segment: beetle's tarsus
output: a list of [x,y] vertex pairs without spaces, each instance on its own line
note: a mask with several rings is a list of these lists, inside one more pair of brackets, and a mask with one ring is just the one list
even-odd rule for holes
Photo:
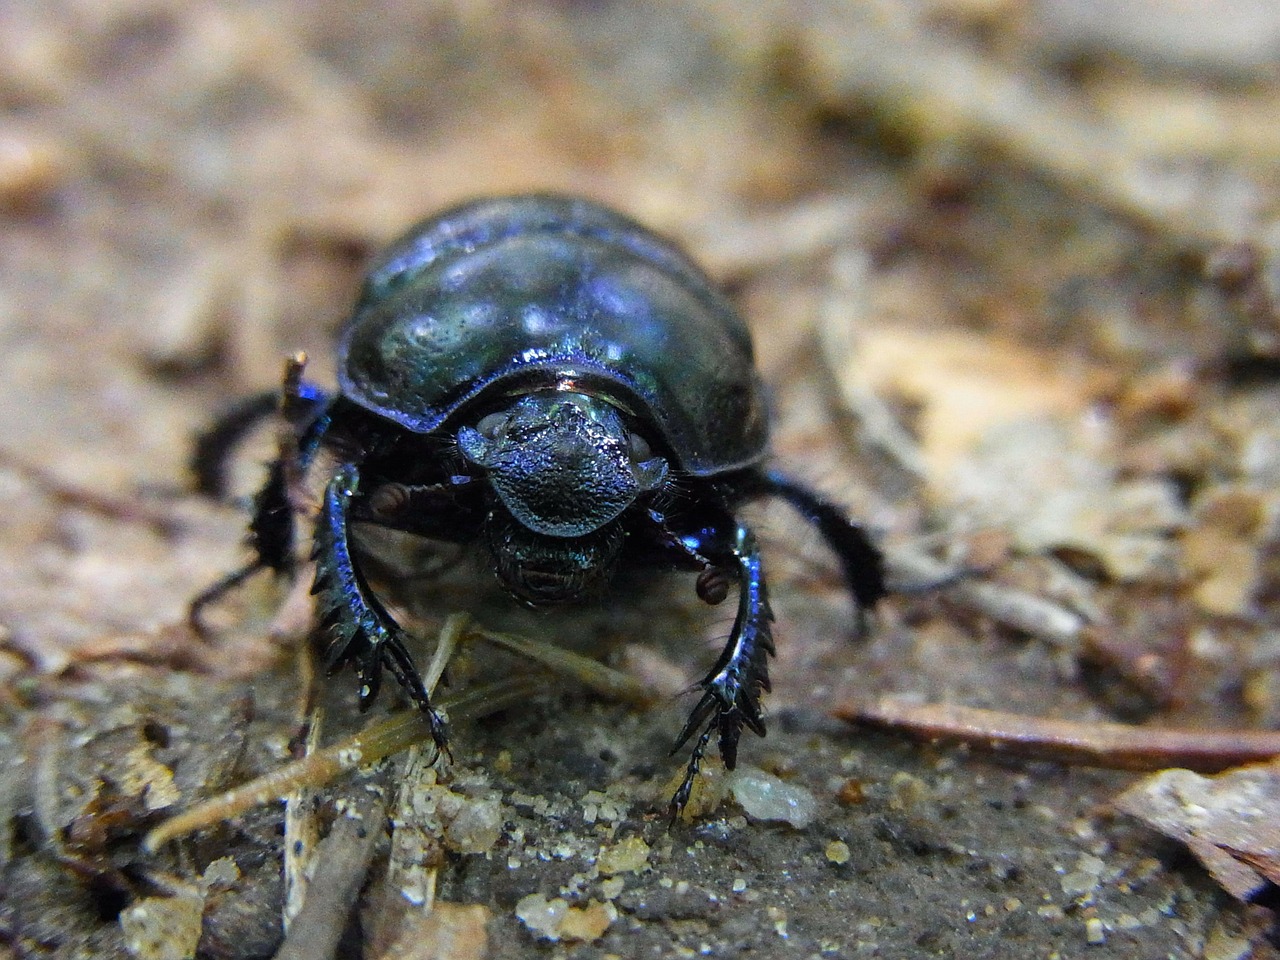
[[706,727],[693,749],[687,764],[684,778],[669,802],[669,826],[674,827],[682,814],[690,799],[693,786],[698,776],[708,743],[716,725],[712,723]]
[[358,492],[359,468],[350,463],[340,466],[327,484],[312,556],[317,565],[312,591],[318,598],[321,633],[330,637],[325,663],[330,673],[348,663],[354,665],[360,685],[360,708],[365,711],[375,699],[381,686],[382,669],[389,670],[426,719],[437,747],[447,754],[447,729],[443,719],[433,706],[406,646],[404,632],[366,584],[351,552],[347,528],[351,502]]

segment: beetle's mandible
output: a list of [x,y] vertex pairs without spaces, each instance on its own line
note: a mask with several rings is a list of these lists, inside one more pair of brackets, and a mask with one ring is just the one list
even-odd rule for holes
[[519,601],[538,606],[599,596],[620,564],[656,566],[697,572],[697,594],[712,604],[737,585],[738,607],[732,631],[672,752],[696,737],[684,781],[671,803],[682,808],[712,736],[727,767],[733,769],[742,728],[765,735],[760,695],[768,689],[772,618],[757,540],[736,512],[747,499],[780,496],[809,520],[836,554],[860,612],[871,608],[886,592],[881,554],[864,532],[833,504],[766,463],[768,425],[749,332],[733,307],[681,250],[629,219],[582,199],[536,195],[476,201],[419,224],[373,263],[341,340],[336,394],[313,386],[294,364],[281,390],[250,398],[202,436],[193,464],[204,492],[221,494],[229,450],[254,423],[280,408],[293,431],[256,500],[249,538],[254,559],[194,600],[192,616],[259,568],[293,574],[296,564],[291,484],[316,466],[321,449],[333,453],[313,536],[314,586],[331,670],[350,662],[359,676],[361,708],[372,702],[387,668],[423,714],[439,747],[448,737],[407,649],[405,633],[368,585],[352,535],[352,524],[373,524],[436,540],[484,543],[501,583]]

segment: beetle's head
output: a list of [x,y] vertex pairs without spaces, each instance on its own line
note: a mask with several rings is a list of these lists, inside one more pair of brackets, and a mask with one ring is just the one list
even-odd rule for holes
[[459,450],[468,461],[486,471],[495,494],[514,523],[497,524],[489,534],[501,578],[515,594],[530,603],[550,603],[574,598],[611,570],[622,540],[610,527],[639,496],[660,486],[668,475],[667,461],[653,455],[647,443],[628,429],[617,409],[602,399],[571,392],[547,392],[523,396],[507,409],[487,415],[473,427],[462,427],[458,433]]

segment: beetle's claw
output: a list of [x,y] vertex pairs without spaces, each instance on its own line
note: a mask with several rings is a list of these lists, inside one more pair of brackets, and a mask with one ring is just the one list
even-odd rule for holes
[[[670,800],[668,808],[669,826],[674,829],[690,799],[693,786],[700,771],[701,763],[711,736],[717,725],[714,721],[707,725],[691,753],[682,782]],[[682,745],[683,741],[675,747]]]
[[382,645],[382,663],[393,675],[402,689],[420,710],[428,723],[433,740],[438,750],[451,762],[452,756],[448,744],[448,727],[444,718],[431,704],[428,692],[400,636],[393,636]]
[[364,713],[375,701],[380,691],[384,669],[389,670],[403,691],[422,713],[429,726],[435,746],[450,760],[447,723],[432,704],[400,631],[389,618],[381,624],[370,622],[360,614],[373,612],[363,606],[359,595],[349,598],[333,591],[328,584],[328,565],[318,562],[315,591],[321,607],[321,629],[331,636],[326,658],[326,672],[333,673],[349,662],[354,666],[359,686],[359,709]]
[[712,734],[717,735],[717,748],[726,769],[731,771],[736,767],[737,751],[743,727],[747,727],[760,736],[765,736],[766,729],[759,693],[769,689],[767,670],[761,660],[763,674],[748,667],[747,675],[732,695],[727,691],[730,687],[723,675],[709,677],[698,685],[705,691],[690,715],[671,750],[672,755],[682,748],[700,727],[702,731],[691,753],[682,782],[670,801],[669,812],[672,826],[677,822],[689,800]]
[[704,726],[711,720],[719,702],[715,694],[709,688],[702,696],[687,720],[671,749],[669,755],[673,755],[680,750],[699,728]]

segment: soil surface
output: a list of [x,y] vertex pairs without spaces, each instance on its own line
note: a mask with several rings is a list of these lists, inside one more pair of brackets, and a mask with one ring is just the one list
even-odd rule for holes
[[[1217,843],[1218,856],[1257,871],[1239,883],[1179,826],[1151,827],[1111,805],[1142,776],[871,731],[835,716],[887,696],[1098,724],[1264,731],[1280,724],[1280,195],[1275,113],[1280,14],[1269,2],[1015,3],[1008,0],[669,2],[49,0],[0,8],[0,633],[0,958],[487,957],[1271,958],[1276,842]],[[309,691],[325,708],[317,745],[333,744],[398,705],[390,680],[371,714],[359,715],[351,673],[312,680],[306,591],[259,576],[212,609],[203,639],[185,621],[190,598],[243,561],[247,502],[276,446],[268,426],[236,456],[234,503],[194,495],[186,468],[194,434],[239,397],[277,385],[285,357],[305,350],[312,377],[332,386],[335,338],[369,258],[418,219],[464,198],[529,190],[580,193],[617,207],[681,243],[734,298],[751,325],[773,408],[776,463],[848,507],[887,551],[894,589],[860,637],[859,618],[817,533],[782,505],[753,505],[777,620],[766,738],[745,735],[733,775],[710,758],[687,818],[671,823],[667,806],[688,754],[670,749],[731,626],[734,602],[708,608],[688,575],[622,576],[595,606],[529,613],[500,592],[481,552],[370,538],[375,585],[429,654],[448,614],[600,659],[652,692],[649,708],[617,702],[472,635],[449,667],[445,696],[532,677],[513,706],[453,723],[452,761],[433,768],[417,749],[293,794],[289,812],[273,801],[147,852],[141,837],[165,818],[299,756]]]

